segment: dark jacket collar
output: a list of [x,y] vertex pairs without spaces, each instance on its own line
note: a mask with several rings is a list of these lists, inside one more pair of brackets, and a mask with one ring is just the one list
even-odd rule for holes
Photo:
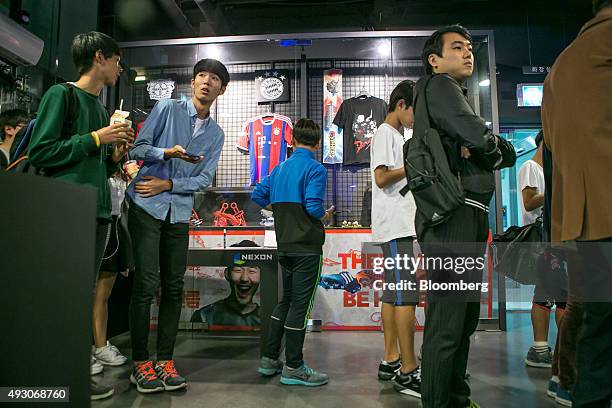
[[446,76],[458,84],[462,91],[465,96],[469,95],[468,94],[468,88],[463,84],[465,83],[460,82],[450,75],[446,73],[441,73],[439,74],[433,74],[432,77],[436,75],[444,75]]

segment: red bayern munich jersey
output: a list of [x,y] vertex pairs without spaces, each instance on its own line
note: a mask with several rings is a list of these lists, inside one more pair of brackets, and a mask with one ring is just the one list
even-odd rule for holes
[[260,115],[247,120],[243,128],[243,132],[236,145],[239,150],[250,153],[250,177],[251,185],[255,184],[271,173],[274,168],[285,160],[287,156],[287,148],[291,146],[292,139],[293,125],[289,117],[278,114],[270,114],[268,115]]

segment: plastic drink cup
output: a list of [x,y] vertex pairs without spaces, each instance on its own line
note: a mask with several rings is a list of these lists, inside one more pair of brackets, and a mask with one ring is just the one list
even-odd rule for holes
[[128,176],[131,178],[129,179],[134,179],[138,173],[140,168],[139,167],[136,161],[137,160],[127,160],[123,165],[123,169]]

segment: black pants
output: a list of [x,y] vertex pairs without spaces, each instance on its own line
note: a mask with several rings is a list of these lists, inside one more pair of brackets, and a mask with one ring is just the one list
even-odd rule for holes
[[578,338],[582,328],[584,313],[584,303],[573,300],[570,294],[561,322],[559,326],[553,358],[552,375],[559,377],[559,386],[565,389],[571,390],[576,381],[576,349]]
[[[612,239],[608,238],[597,242],[577,242],[578,253],[583,260],[582,269],[578,273],[582,281],[581,285],[584,291],[584,317],[582,329],[579,334],[576,352],[576,379],[572,396],[574,408],[608,408],[612,395],[612,302],[606,300],[606,293],[601,293],[600,289],[609,290],[612,279]],[[608,290],[607,298],[612,296]]]
[[[424,408],[432,408],[465,407],[469,405],[470,389],[465,379],[469,348],[469,339],[476,329],[479,321],[480,305],[477,301],[460,301],[456,294],[450,295],[428,291],[425,327],[423,343],[422,372],[422,402]],[[485,251],[488,232],[488,222],[487,213],[473,207],[465,205],[456,210],[449,220],[442,224],[425,230],[421,238],[421,246],[426,257],[440,256],[440,248],[433,245],[433,243],[445,243],[453,252],[457,246],[462,253],[468,248],[472,256],[482,256]],[[438,282],[454,281],[454,277],[442,274],[445,271],[428,269],[427,279]],[[476,300],[473,293],[472,300]]]
[[98,219],[96,223],[96,232],[95,255],[95,262],[94,283],[94,287],[96,285],[104,255],[107,244],[109,239],[111,226],[110,222]]
[[282,268],[283,278],[283,297],[274,310],[271,316],[269,328],[265,340],[264,356],[274,359],[279,358],[283,333],[286,337],[286,363],[288,367],[297,368],[303,364],[303,356],[302,352],[308,316],[312,308],[317,286],[320,278],[321,268],[321,254],[295,254],[279,253],[279,262]]
[[134,249],[135,271],[132,295],[130,305],[130,327],[132,347],[132,357],[134,361],[149,360],[148,342],[151,305],[155,296],[158,283],[158,270],[161,281],[161,296],[159,308],[157,339],[157,360],[172,360],[181,309],[184,279],[186,268],[189,238],[187,223],[170,224],[170,210],[165,221],[155,219],[131,201],[129,213],[129,227]]

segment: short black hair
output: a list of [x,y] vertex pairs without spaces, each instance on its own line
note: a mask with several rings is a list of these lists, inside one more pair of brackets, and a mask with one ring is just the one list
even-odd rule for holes
[[610,6],[612,5],[612,0],[593,0],[592,5],[594,15],[595,14],[596,14],[602,9],[605,7]]
[[226,86],[230,80],[230,76],[228,71],[225,65],[219,61],[215,59],[207,58],[208,59],[203,59],[197,62],[193,70],[193,78],[195,78],[198,73],[205,71],[217,75],[221,80],[222,86]]
[[7,126],[11,127],[15,127],[21,123],[25,123],[29,121],[30,117],[26,111],[21,109],[11,109],[0,113],[0,136],[3,141],[4,137],[4,127]]
[[94,31],[89,32],[76,35],[72,43],[72,55],[74,64],[79,74],[82,75],[86,73],[92,68],[95,55],[97,51],[101,51],[105,58],[109,58],[115,55],[121,55],[120,49],[116,41],[108,35]]
[[540,130],[538,134],[537,134],[535,138],[535,142],[537,147],[540,147],[543,141],[543,130]]
[[472,42],[472,37],[468,30],[464,27],[458,24],[443,27],[432,34],[427,40],[424,45],[421,57],[423,63],[427,74],[430,75],[433,73],[433,69],[427,58],[432,54],[442,57],[443,49],[443,35],[449,33],[457,33],[461,35],[469,41]]
[[317,145],[320,141],[322,136],[321,128],[312,120],[308,118],[301,118],[295,125],[293,131],[293,136],[299,143],[304,145],[313,147]]
[[415,83],[410,80],[404,80],[399,83],[394,89],[391,93],[389,101],[389,107],[388,111],[392,112],[397,108],[397,104],[400,100],[404,100],[406,107],[413,106],[413,90]]

